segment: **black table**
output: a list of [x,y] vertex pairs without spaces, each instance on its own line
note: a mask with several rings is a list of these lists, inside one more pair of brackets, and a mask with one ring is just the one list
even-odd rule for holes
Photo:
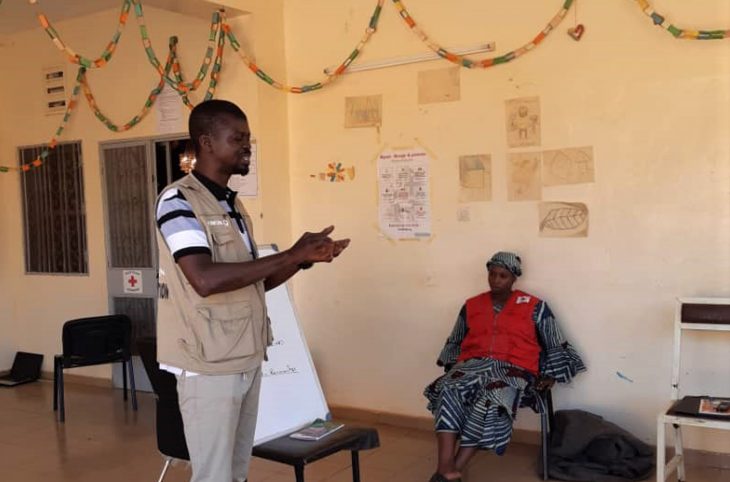
[[379,438],[377,430],[372,428],[354,427],[346,426],[318,441],[305,441],[293,439],[286,435],[257,446],[253,447],[253,456],[293,466],[297,482],[304,482],[304,466],[343,450],[351,450],[352,462],[353,482],[360,482],[359,459],[359,451],[371,449],[379,447]]

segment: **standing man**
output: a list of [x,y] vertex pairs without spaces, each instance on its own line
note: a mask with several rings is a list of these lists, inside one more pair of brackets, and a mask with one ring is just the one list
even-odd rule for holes
[[158,359],[161,368],[176,375],[180,407],[193,471],[192,482],[244,482],[247,477],[257,417],[262,364],[272,337],[265,302],[265,292],[283,283],[300,270],[319,262],[330,262],[348,246],[349,239],[334,241],[329,238],[333,225],[317,233],[305,233],[290,249],[259,259],[252,231],[252,223],[236,193],[227,187],[231,174],[248,174],[251,154],[251,134],[245,113],[232,102],[211,99],[196,106],[189,117],[189,130],[196,157],[195,171],[164,189],[157,203],[159,262],[159,296],[157,326]]

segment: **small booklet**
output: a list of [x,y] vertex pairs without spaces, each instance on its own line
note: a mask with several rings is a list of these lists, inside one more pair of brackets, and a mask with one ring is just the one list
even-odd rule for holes
[[289,437],[300,440],[315,441],[319,440],[342,428],[344,424],[318,419],[313,422],[313,423],[297,432],[290,434]]
[[700,402],[699,411],[700,414],[707,415],[721,416],[730,418],[730,398],[711,398],[701,398]]

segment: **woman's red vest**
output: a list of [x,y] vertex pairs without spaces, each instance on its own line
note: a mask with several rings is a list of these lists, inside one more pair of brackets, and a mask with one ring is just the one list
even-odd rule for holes
[[532,316],[539,299],[521,291],[514,291],[499,314],[495,316],[490,292],[483,293],[466,301],[466,321],[468,332],[461,344],[461,350],[458,361],[464,361],[473,358],[491,358],[508,362],[531,372],[537,376],[539,369],[539,357],[541,349],[537,337],[535,323]]

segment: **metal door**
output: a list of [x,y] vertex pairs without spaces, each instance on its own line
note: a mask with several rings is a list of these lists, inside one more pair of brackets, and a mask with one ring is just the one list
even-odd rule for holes
[[[155,336],[157,277],[153,233],[154,175],[151,168],[151,152],[148,140],[114,145],[103,145],[101,151],[103,187],[105,196],[105,218],[107,249],[107,278],[111,313],[128,315],[132,322],[132,351],[136,353],[136,340],[141,337]],[[134,360],[134,369],[138,390],[152,390],[139,360]],[[113,381],[115,386],[122,386],[121,368],[114,366]]]
[[[169,140],[146,140],[102,145],[101,152],[103,186],[105,202],[105,220],[107,248],[107,272],[110,312],[128,315],[132,322],[132,351],[136,354],[136,339],[143,337],[156,337],[157,261],[155,219],[155,205],[158,192],[170,182],[185,174],[179,170],[178,156],[185,150],[186,139]],[[141,390],[152,391],[139,357],[135,357],[134,368],[137,387]],[[122,369],[115,366],[113,372],[113,382],[115,386],[122,386]]]

